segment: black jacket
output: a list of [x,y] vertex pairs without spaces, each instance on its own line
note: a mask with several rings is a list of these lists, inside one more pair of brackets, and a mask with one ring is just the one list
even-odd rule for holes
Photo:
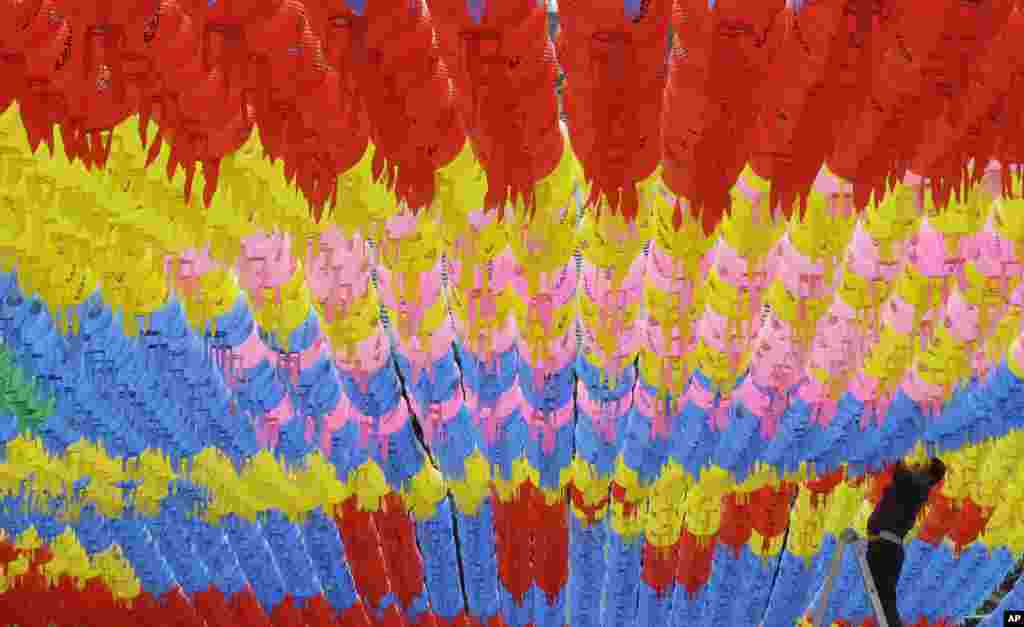
[[887,488],[869,519],[867,530],[872,536],[886,530],[902,538],[911,530],[921,509],[927,501],[930,490],[944,478],[946,467],[940,459],[933,458],[929,467],[922,471],[911,471],[902,461],[896,465],[892,482]]

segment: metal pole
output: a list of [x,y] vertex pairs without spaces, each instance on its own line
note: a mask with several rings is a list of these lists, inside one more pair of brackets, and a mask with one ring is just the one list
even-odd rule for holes
[[845,534],[838,538],[835,552],[826,581],[814,612],[813,627],[823,627],[824,616],[832,589],[835,577],[838,575],[839,570],[846,545],[846,537]]

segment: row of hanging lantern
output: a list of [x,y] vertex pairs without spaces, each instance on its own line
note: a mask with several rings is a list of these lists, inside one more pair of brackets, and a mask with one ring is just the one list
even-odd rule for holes
[[90,166],[104,164],[111,154],[112,128],[135,112],[158,124],[150,163],[165,140],[173,146],[166,172],[186,171],[185,194],[189,198],[194,174],[201,165],[210,204],[223,157],[237,151],[256,127],[268,158],[282,161],[286,178],[297,183],[317,216],[337,199],[338,176],[354,167],[373,142],[373,170],[410,209],[428,207],[435,200],[436,175],[469,143],[487,175],[486,207],[535,206],[537,186],[555,170],[566,147],[559,132],[557,99],[553,87],[560,62],[567,79],[564,101],[572,147],[591,185],[590,204],[637,216],[636,185],[661,166],[666,184],[710,230],[730,206],[729,191],[747,162],[773,186],[761,204],[787,212],[805,198],[822,162],[854,185],[854,202],[860,209],[909,169],[929,179],[939,205],[964,180],[967,161],[1020,161],[1021,114],[1017,88],[1024,59],[1014,45],[1024,20],[1014,0],[965,5],[952,0],[895,7],[831,0],[795,8],[780,0],[746,3],[691,0],[563,4],[556,47],[548,35],[548,13],[540,3],[524,0],[475,3],[464,0],[376,0],[363,8],[310,0],[276,0],[270,3],[126,0],[115,7],[96,0],[4,4],[2,106],[17,99],[31,146],[53,145],[53,128],[59,129],[67,155]]

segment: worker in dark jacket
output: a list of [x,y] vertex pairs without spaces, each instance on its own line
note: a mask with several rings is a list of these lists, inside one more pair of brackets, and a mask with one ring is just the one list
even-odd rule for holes
[[868,536],[867,560],[874,579],[889,627],[903,627],[897,609],[896,587],[904,561],[903,541],[906,535],[913,527],[922,508],[928,500],[930,490],[944,478],[946,467],[940,459],[932,458],[930,462],[908,466],[901,462],[896,465],[892,482],[887,488],[869,519],[867,528]]

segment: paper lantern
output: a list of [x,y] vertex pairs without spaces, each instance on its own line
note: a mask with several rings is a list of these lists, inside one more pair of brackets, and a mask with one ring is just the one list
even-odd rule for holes
[[176,96],[207,76],[200,58],[195,53],[201,42],[201,26],[196,15],[186,11],[186,7],[177,0],[161,0],[157,11],[141,24],[136,24],[128,29],[125,53],[154,73],[151,82],[139,83],[138,106],[141,121],[139,131],[144,147],[148,140],[148,123],[152,118],[173,120],[176,113]]
[[[994,154],[997,160],[1004,164],[1018,164],[1024,162],[1021,158],[1024,154],[1024,142],[1020,141],[1019,130],[1024,127],[1024,115],[1020,111],[1021,95],[1016,88],[1024,75],[1019,58],[1015,56],[1005,60],[1011,66],[1010,90],[1006,101],[1007,119],[1005,125],[998,134]],[[1009,30],[1016,32],[1021,16],[1021,10],[1019,6],[1011,13]]]
[[808,4],[792,15],[787,8],[782,18],[790,25],[769,70],[768,80],[776,88],[759,91],[758,122],[751,130],[751,166],[759,175],[773,181],[769,205],[774,211],[778,206],[787,217],[798,200],[805,200],[826,155],[831,150],[832,132],[820,130],[829,124],[826,116],[839,105],[836,101],[839,75],[837,64],[843,58],[850,39],[844,2],[834,1]]
[[635,185],[653,173],[659,159],[661,93],[665,83],[665,46],[670,6],[668,0],[661,0],[644,5],[642,12],[634,16],[624,14],[620,2],[611,1],[603,3],[568,2],[560,6],[559,58],[567,74],[564,106],[575,152],[583,164],[585,175],[592,183],[590,204],[599,207],[605,200],[613,212],[622,210],[629,220],[635,219],[639,206]]
[[[1007,112],[1003,105],[1007,97],[1014,68],[1021,61],[1010,43],[1017,37],[1023,24],[1018,11],[1013,11],[1008,17],[1004,17],[1005,27],[991,39],[983,43],[976,63],[970,65],[969,75],[976,85],[968,92],[959,96],[962,102],[950,104],[945,111],[926,122],[924,139],[918,147],[911,165],[912,170],[930,178],[958,177],[963,174],[957,170],[966,157],[974,159],[976,164],[983,162],[993,153],[1000,134],[1008,121]],[[972,180],[979,181],[984,172],[977,165],[973,169]]]
[[812,506],[816,506],[821,503],[821,499],[833,491],[846,477],[846,473],[844,468],[840,468],[818,478],[804,482],[802,485],[810,494],[810,501]]
[[827,161],[831,170],[855,183],[855,202],[858,207],[865,206],[872,191],[879,197],[885,190],[885,179],[888,174],[903,175],[898,170],[901,152],[919,141],[921,129],[919,85],[923,63],[914,60],[926,59],[940,44],[941,35],[952,17],[953,4],[947,2],[940,5],[912,4],[886,17],[886,28],[874,35],[869,54],[875,69],[870,72],[870,83],[861,83],[872,95],[863,101],[859,111],[842,118],[836,138],[836,148]]
[[693,599],[696,594],[708,581],[711,575],[711,568],[714,557],[716,542],[714,538],[701,538],[692,534],[685,527],[680,536],[679,545],[680,563],[676,572],[676,580],[678,584],[683,586],[689,598]]
[[747,497],[733,493],[723,496],[722,521],[717,536],[717,541],[733,549],[735,557],[739,559],[742,547],[750,540],[753,527]]
[[563,145],[559,128],[557,99],[550,87],[556,80],[555,49],[547,35],[547,16],[543,8],[533,2],[518,0],[488,4],[482,15],[471,15],[468,4],[457,0],[432,3],[440,50],[454,78],[460,111],[476,154],[487,174],[488,192],[484,205],[489,209],[497,208],[501,216],[507,203],[522,203],[527,209],[535,205],[533,187],[556,169],[562,159]]
[[[704,2],[676,2],[673,12],[673,42],[669,60],[669,72],[662,114],[663,179],[674,194],[687,198],[695,215],[702,215],[706,234],[710,233],[728,207],[729,191],[745,165],[749,154],[749,132],[756,120],[757,86],[765,84],[768,69],[781,40],[783,21],[779,17],[786,3],[775,0],[765,0],[754,3],[717,3],[710,9]],[[731,67],[728,80],[719,67]]]
[[431,204],[434,193],[434,172],[454,159],[461,149],[464,139],[455,107],[448,69],[434,40],[434,29],[431,15],[424,2],[396,2],[372,4],[366,16],[342,15],[334,21],[342,23],[332,31],[332,57],[346,54],[351,58],[344,66],[353,72],[366,103],[372,126],[373,141],[377,148],[374,158],[374,176],[379,177],[386,172],[389,185],[412,208],[417,210]]
[[778,487],[767,486],[750,494],[749,509],[751,513],[752,527],[764,538],[765,546],[773,539],[784,532],[788,523],[791,502],[795,495],[796,487],[792,484],[781,482]]
[[983,509],[971,499],[965,499],[954,512],[947,534],[958,552],[967,545],[975,541],[983,531],[989,519],[992,515],[992,511]]
[[192,187],[197,165],[204,162],[204,173],[208,174],[204,191],[204,203],[208,205],[212,200],[217,184],[217,166],[221,158],[230,151],[239,149],[249,137],[252,121],[243,115],[241,90],[236,88],[224,92],[222,70],[214,69],[197,85],[187,91],[183,91],[175,103],[176,109],[171,111],[162,110],[158,120],[160,127],[154,147],[158,147],[164,136],[169,140],[171,147],[166,167],[168,179],[173,179],[178,167],[183,167],[186,176],[184,191],[186,201],[190,200]]
[[917,538],[934,546],[938,546],[946,536],[955,521],[955,510],[951,501],[937,491],[932,493],[927,505],[926,512],[917,532]]

